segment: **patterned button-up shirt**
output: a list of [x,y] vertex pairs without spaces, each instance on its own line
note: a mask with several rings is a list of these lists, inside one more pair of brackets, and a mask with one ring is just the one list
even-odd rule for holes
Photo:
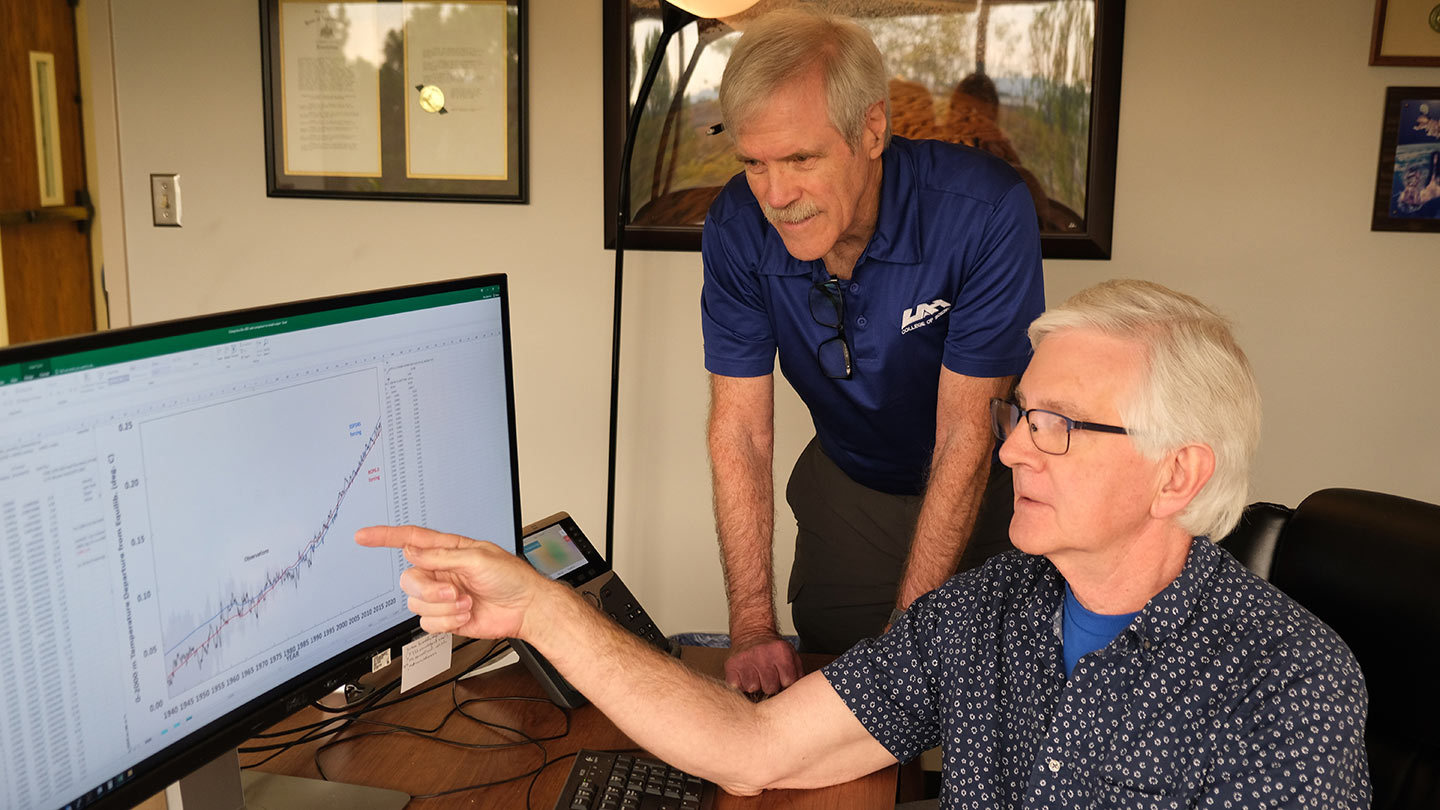
[[1348,648],[1328,626],[1203,537],[1195,539],[1182,574],[1149,602],[1132,623],[1104,648],[1085,655],[1067,680],[1061,658],[1062,576],[1045,558],[1010,552],[956,578],[916,601],[885,636],[862,642],[823,669],[828,680],[870,733],[902,762],[938,745],[943,746],[943,808],[1188,808],[1369,807],[1371,791],[1363,738],[1367,699],[1361,671]]

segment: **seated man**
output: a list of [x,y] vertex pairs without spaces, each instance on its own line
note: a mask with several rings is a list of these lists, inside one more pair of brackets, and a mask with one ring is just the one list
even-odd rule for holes
[[944,807],[1369,807],[1370,789],[1363,737],[1367,699],[1360,670],[1345,644],[1323,623],[1210,542],[1232,529],[1246,501],[1248,469],[1258,437],[1259,399],[1251,368],[1223,319],[1197,301],[1148,282],[1099,284],[1039,317],[1028,330],[1036,352],[1011,401],[991,403],[1001,460],[1014,471],[1013,550],[919,598],[883,637],[861,642],[823,669],[759,705],[649,648],[586,604],[494,545],[413,527],[362,529],[361,545],[399,547],[415,565],[401,579],[425,630],[528,640],[635,741],[671,763],[744,795],[773,787],[814,787],[846,781],[942,745]]

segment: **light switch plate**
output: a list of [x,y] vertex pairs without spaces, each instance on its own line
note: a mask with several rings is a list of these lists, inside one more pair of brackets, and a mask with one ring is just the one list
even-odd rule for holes
[[153,222],[155,226],[181,226],[180,188],[177,174],[151,174],[152,208]]

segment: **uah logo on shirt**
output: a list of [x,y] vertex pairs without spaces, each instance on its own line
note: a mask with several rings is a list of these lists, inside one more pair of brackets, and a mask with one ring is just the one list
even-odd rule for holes
[[943,299],[937,298],[927,303],[921,303],[902,312],[901,329],[902,334],[932,323],[951,308],[951,304]]

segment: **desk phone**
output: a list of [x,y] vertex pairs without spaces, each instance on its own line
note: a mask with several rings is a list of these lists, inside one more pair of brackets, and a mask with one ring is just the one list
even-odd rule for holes
[[[523,528],[521,544],[526,559],[539,571],[552,579],[567,583],[599,610],[626,629],[667,653],[674,655],[679,652],[661,632],[607,561],[602,557],[567,513],[560,512]],[[556,704],[566,708],[578,708],[589,701],[568,683],[533,647],[519,640],[510,640],[520,658]]]

